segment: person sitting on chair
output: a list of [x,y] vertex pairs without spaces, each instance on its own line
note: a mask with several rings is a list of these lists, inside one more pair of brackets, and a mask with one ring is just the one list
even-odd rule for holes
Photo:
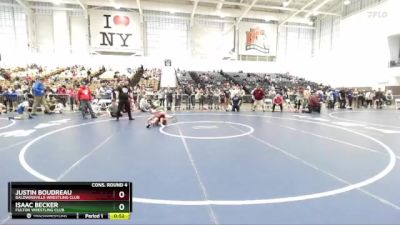
[[273,112],[275,111],[275,106],[278,105],[279,105],[281,113],[283,110],[283,101],[284,103],[283,96],[279,93],[278,92],[274,98],[273,99],[272,113]]

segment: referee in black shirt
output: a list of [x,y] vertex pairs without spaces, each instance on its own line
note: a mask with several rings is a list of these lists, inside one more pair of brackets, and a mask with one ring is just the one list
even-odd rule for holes
[[129,86],[125,84],[126,85],[120,86],[118,88],[118,97],[119,101],[118,106],[117,116],[116,118],[118,122],[120,117],[122,108],[125,107],[125,111],[128,113],[129,119],[130,120],[134,120],[134,118],[132,118],[131,111],[130,103],[129,98],[130,91]]

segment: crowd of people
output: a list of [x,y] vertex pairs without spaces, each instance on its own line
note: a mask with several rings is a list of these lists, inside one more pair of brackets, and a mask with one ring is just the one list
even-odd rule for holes
[[[286,74],[235,74],[220,72],[213,72],[177,71],[178,88],[161,88],[150,86],[148,80],[154,80],[158,85],[161,77],[161,70],[155,68],[143,70],[137,83],[133,82],[136,71],[120,72],[115,72],[111,79],[102,79],[101,73],[105,71],[104,67],[93,72],[82,66],[74,66],[66,69],[57,69],[58,73],[45,76],[34,76],[30,74],[23,76],[9,77],[7,86],[0,86],[0,113],[15,113],[9,119],[17,119],[32,118],[37,115],[37,110],[42,108],[45,114],[61,113],[67,109],[71,111],[81,111],[83,119],[88,114],[95,119],[100,110],[107,111],[109,115],[119,120],[123,113],[128,113],[128,119],[133,120],[131,111],[139,110],[157,115],[164,110],[214,110],[239,112],[245,103],[250,103],[252,111],[260,110],[264,112],[270,108],[273,113],[278,106],[281,112],[286,110],[297,112],[320,112],[323,103],[331,110],[336,108],[343,109],[359,108],[363,107],[368,108],[375,107],[379,109],[394,99],[390,91],[384,92],[380,90],[336,89]],[[30,67],[39,71],[44,69],[35,65]]]

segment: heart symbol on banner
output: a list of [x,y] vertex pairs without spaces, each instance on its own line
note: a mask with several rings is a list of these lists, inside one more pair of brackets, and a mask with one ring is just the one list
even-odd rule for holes
[[113,17],[113,21],[115,25],[121,25],[128,26],[130,22],[129,17],[127,16],[120,16],[118,15]]

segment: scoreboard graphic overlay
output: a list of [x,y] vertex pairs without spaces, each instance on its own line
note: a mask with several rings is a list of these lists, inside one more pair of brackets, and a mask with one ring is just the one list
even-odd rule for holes
[[132,182],[10,182],[8,187],[9,201],[8,210],[13,219],[99,219],[122,220],[129,219],[132,209]]

